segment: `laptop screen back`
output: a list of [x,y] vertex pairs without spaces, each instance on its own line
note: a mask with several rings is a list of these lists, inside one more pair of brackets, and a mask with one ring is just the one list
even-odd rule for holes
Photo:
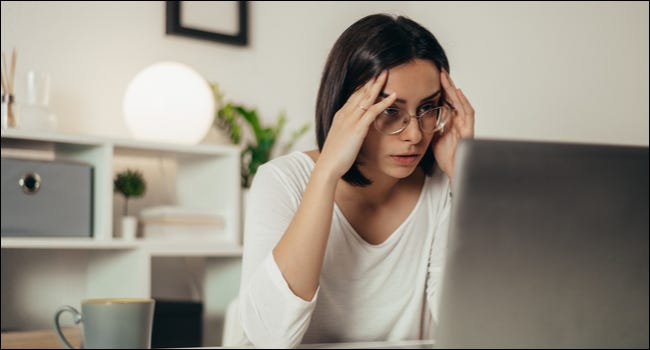
[[639,147],[486,140],[464,140],[458,150],[447,258],[441,291],[439,325],[436,334],[436,347],[648,347],[648,147]]

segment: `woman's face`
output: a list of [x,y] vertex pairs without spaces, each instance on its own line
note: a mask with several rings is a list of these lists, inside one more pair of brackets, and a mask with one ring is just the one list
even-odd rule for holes
[[[362,173],[371,179],[379,173],[400,179],[409,176],[415,170],[430,144],[434,134],[423,133],[416,118],[412,117],[404,130],[397,134],[387,135],[377,130],[373,123],[370,127],[359,154],[358,160],[362,162]],[[433,104],[437,106],[442,98],[441,93],[440,72],[431,61],[418,59],[409,62],[393,68],[389,70],[387,81],[381,93],[382,96],[387,96],[393,92],[397,92],[397,101],[390,107],[408,112],[411,116],[415,116],[424,108],[428,108]]]

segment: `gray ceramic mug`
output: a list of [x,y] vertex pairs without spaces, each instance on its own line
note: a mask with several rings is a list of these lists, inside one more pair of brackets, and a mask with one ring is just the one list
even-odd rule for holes
[[54,328],[63,345],[70,349],[73,348],[61,331],[59,319],[64,312],[72,313],[75,324],[83,323],[83,348],[121,348],[142,349],[151,347],[151,339],[155,301],[147,298],[106,298],[104,299],[86,299],[81,302],[81,312],[69,305],[59,307],[54,316]]

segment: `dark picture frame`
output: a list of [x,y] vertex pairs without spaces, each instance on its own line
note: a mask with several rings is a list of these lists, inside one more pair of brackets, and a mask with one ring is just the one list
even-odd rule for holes
[[236,34],[231,34],[202,30],[181,23],[182,7],[184,1],[166,1],[166,34],[185,36],[198,39],[214,41],[239,46],[246,46],[248,43],[248,6],[247,1],[237,1],[238,15],[238,30]]

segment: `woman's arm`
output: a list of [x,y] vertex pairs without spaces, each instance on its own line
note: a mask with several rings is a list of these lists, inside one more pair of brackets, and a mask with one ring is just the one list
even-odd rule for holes
[[302,201],[292,221],[274,250],[273,255],[278,266],[293,293],[304,300],[311,300],[316,292],[319,284],[320,274],[331,224],[336,187],[339,180],[353,165],[370,126],[378,114],[393,103],[396,97],[395,93],[379,102],[375,102],[387,78],[387,72],[382,72],[379,76],[371,80],[352,94],[346,103],[336,114],[324,145],[304,194]]
[[239,297],[239,314],[243,328],[249,341],[259,347],[289,348],[299,344],[310,323],[311,315],[315,306],[316,298],[311,302],[307,302],[297,296],[291,291],[277,266],[272,254],[272,249],[276,246],[295,215],[302,197],[312,166],[296,155],[278,159],[273,162],[262,165],[258,170],[249,193],[246,214],[241,282]]
[[257,346],[290,347],[299,344],[309,324],[315,303],[323,261],[331,225],[336,187],[341,178],[354,162],[371,123],[380,112],[395,101],[395,94],[375,103],[380,90],[387,78],[384,72],[351,95],[344,106],[336,113],[325,143],[313,170],[298,177],[308,176],[309,180],[304,190],[297,183],[294,172],[306,171],[292,164],[264,165],[259,169],[252,186],[246,216],[240,299],[240,315],[243,327],[249,340]]
[[311,301],[317,289],[325,251],[331,225],[335,191],[338,180],[332,173],[321,167],[319,168],[317,163],[307,186],[299,208],[289,226],[273,251],[273,256],[280,271],[294,294],[304,300]]

